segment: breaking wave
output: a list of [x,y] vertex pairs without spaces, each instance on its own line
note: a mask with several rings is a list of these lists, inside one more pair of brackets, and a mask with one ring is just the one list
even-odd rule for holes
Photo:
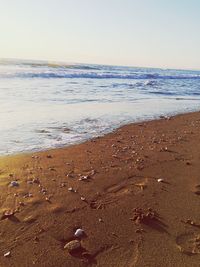
[[147,80],[146,84],[151,86],[154,82],[152,80],[160,79],[163,80],[171,80],[178,79],[176,80],[193,79],[200,79],[200,71],[174,70],[167,69],[145,68],[128,67],[112,66],[89,64],[63,64],[46,62],[16,61],[17,62],[9,61],[4,61],[0,60],[0,78],[37,78],[52,79],[56,78],[77,79],[124,79],[135,80],[142,79]]
[[[168,80],[179,79],[181,80],[186,79],[200,79],[200,75],[170,75],[150,74],[120,74],[100,73],[93,73],[95,72],[89,73],[70,73],[59,71],[61,72],[45,72],[33,73],[29,72],[17,73],[8,73],[0,74],[1,79],[2,78],[43,78],[47,79],[60,78],[67,78],[74,79],[72,78],[79,79],[130,79],[128,80],[142,79],[146,80],[153,79],[164,79]],[[145,85],[153,85],[149,83],[148,83]]]

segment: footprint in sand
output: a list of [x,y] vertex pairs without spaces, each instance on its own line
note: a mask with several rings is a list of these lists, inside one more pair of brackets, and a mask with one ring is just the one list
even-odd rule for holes
[[146,179],[142,180],[141,182],[141,180],[137,182],[138,181],[132,182],[134,181],[127,181],[117,184],[113,185],[106,189],[106,193],[107,193],[116,197],[126,194],[135,194],[139,193],[145,189],[146,189],[148,182],[148,180]]
[[189,233],[184,233],[180,235],[176,238],[176,244],[181,253],[183,253],[190,256],[195,255],[196,255],[200,254],[200,233],[188,232]]

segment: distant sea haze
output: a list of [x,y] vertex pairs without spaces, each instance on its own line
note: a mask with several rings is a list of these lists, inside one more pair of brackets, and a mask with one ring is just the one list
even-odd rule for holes
[[122,125],[132,122],[157,118],[161,115],[168,115],[199,110],[200,106],[200,71],[176,70],[143,68],[112,66],[81,64],[60,64],[41,62],[2,60],[0,66],[0,148],[0,155],[30,151],[34,151],[78,143],[93,137],[105,134]]

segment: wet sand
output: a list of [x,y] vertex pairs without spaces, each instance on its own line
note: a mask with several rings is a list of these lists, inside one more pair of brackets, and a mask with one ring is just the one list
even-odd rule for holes
[[[0,228],[0,267],[7,267],[13,266],[20,267],[40,266],[45,267],[95,266],[107,267],[161,267],[199,267],[200,258],[200,113],[197,112],[158,120],[128,125],[120,128],[114,132],[103,137],[91,140],[79,145],[36,153],[4,157],[0,157],[0,209],[1,213]],[[63,247],[70,241],[75,239],[81,242],[81,248],[70,252]],[[73,235],[78,228],[84,229],[84,234],[77,238]]]

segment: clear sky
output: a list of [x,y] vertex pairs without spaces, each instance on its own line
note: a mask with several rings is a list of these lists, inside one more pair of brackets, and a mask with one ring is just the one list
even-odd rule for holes
[[200,69],[200,0],[0,0],[0,58],[40,59],[73,62],[98,63],[106,64],[161,67]]

